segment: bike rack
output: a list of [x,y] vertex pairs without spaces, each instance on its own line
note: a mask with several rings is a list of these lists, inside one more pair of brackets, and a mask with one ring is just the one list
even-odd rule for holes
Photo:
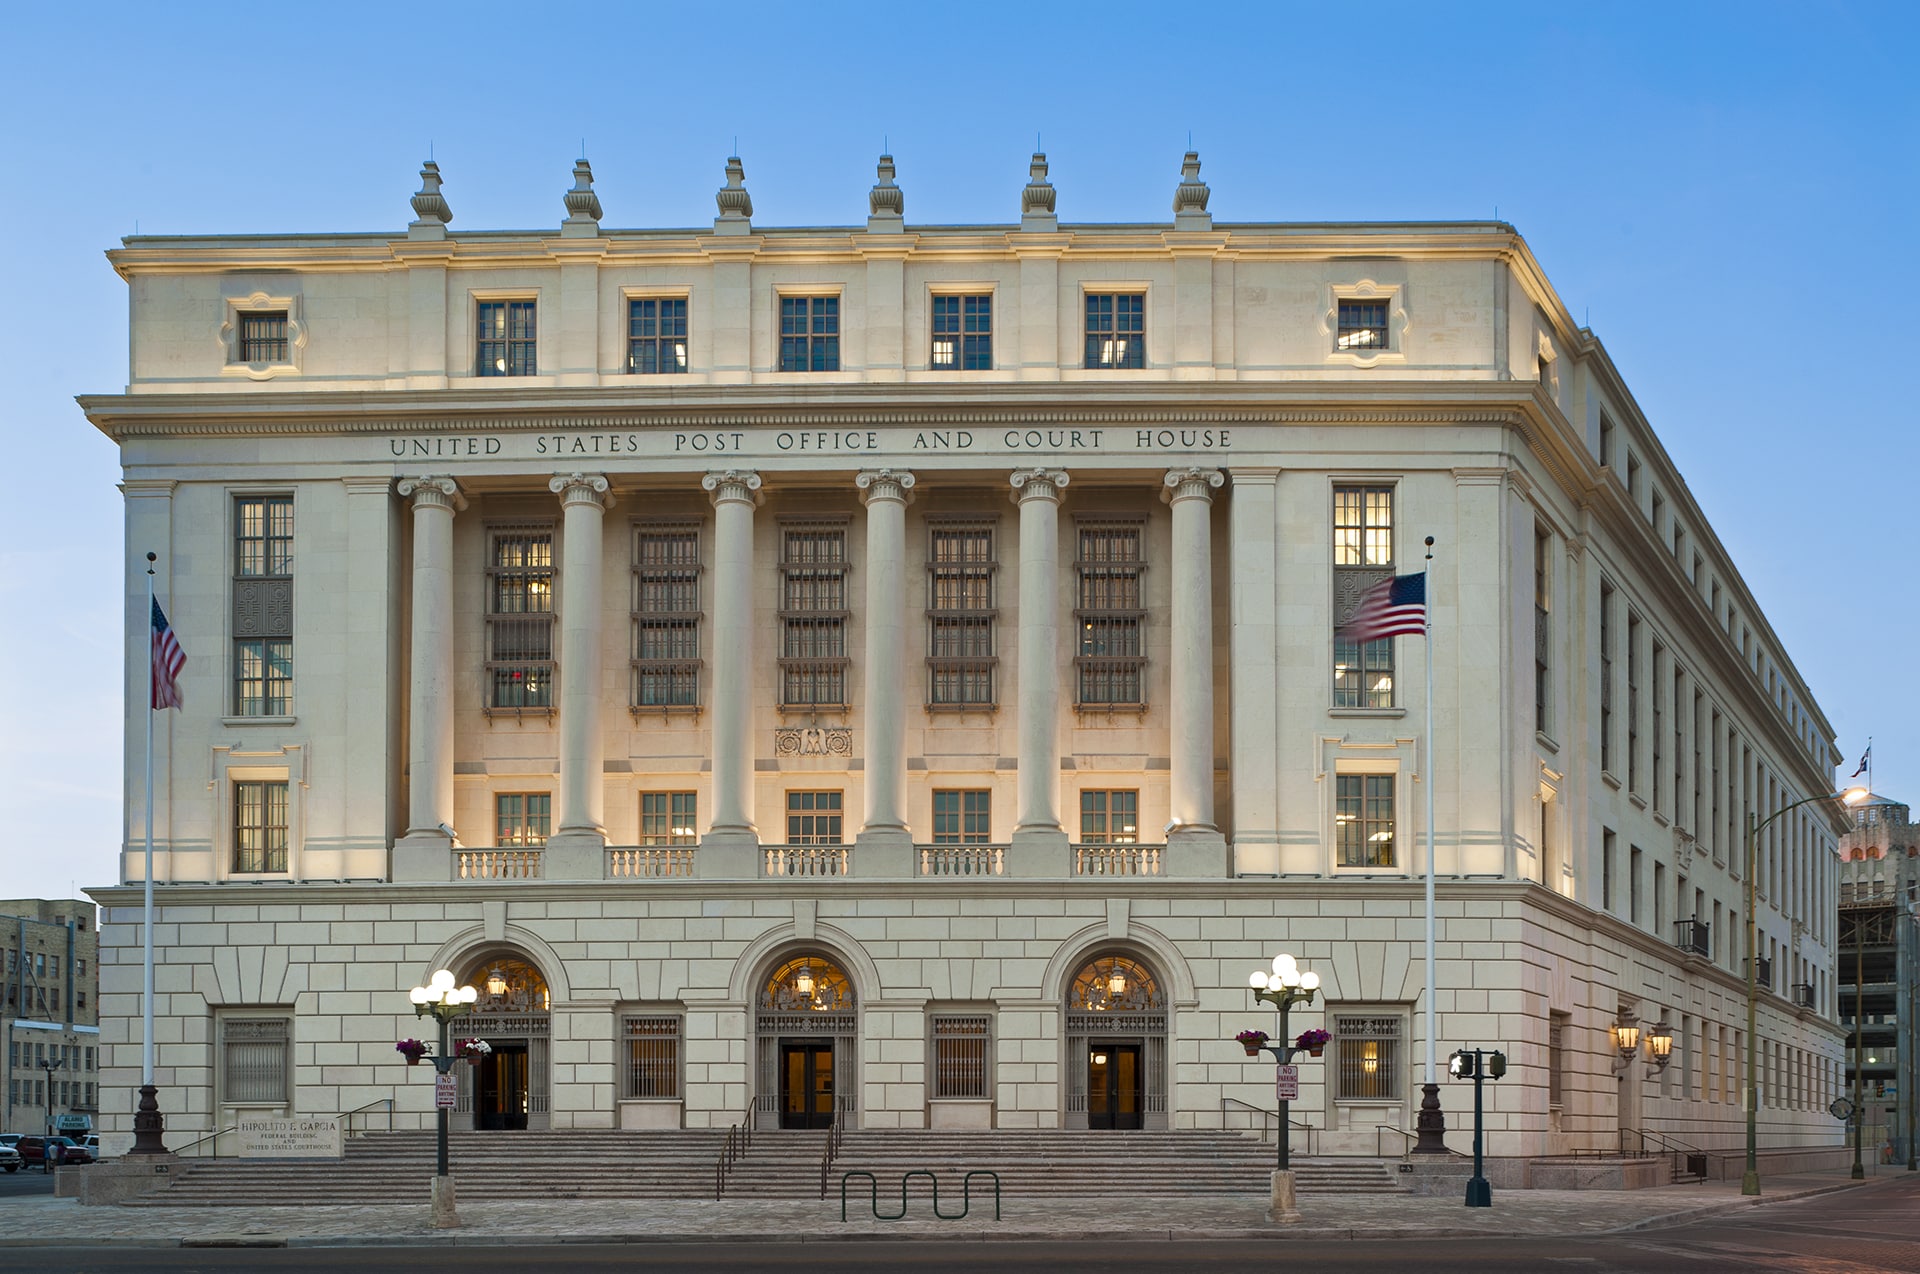
[[870,1184],[870,1206],[875,1220],[894,1221],[905,1218],[908,1208],[907,1182],[914,1177],[924,1177],[931,1183],[933,1212],[941,1220],[956,1220],[965,1218],[969,1212],[972,1179],[976,1177],[991,1178],[993,1183],[994,1220],[1001,1221],[1001,1183],[996,1171],[975,1170],[963,1173],[963,1207],[958,1213],[948,1214],[941,1211],[938,1196],[938,1181],[933,1172],[926,1170],[914,1170],[903,1173],[900,1184],[901,1196],[900,1211],[890,1215],[881,1213],[878,1208],[878,1184],[874,1173],[856,1170],[843,1173],[841,1184],[841,1220],[847,1221],[847,1190],[849,1181],[855,1177],[865,1178]]

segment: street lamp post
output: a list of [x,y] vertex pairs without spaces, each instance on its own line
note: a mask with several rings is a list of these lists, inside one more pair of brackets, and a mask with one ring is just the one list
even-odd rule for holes
[[[435,972],[427,985],[413,987],[408,995],[418,1017],[430,1014],[438,1021],[438,1052],[430,1058],[438,1076],[449,1076],[458,1059],[450,1049],[449,1023],[455,1018],[465,1015],[477,999],[478,992],[471,985],[456,987],[454,974],[443,968]],[[458,1227],[454,1185],[449,1173],[448,1134],[449,1110],[440,1101],[436,1084],[437,1130],[437,1166],[432,1191],[432,1217],[435,1228]]]
[[1301,971],[1294,956],[1284,952],[1272,958],[1271,971],[1256,970],[1249,974],[1249,986],[1255,1001],[1273,1004],[1280,1016],[1280,1038],[1276,1045],[1263,1045],[1258,1049],[1274,1055],[1276,1063],[1276,1087],[1279,1126],[1276,1170],[1272,1175],[1269,1219],[1275,1221],[1299,1221],[1293,1175],[1289,1167],[1290,1101],[1277,1095],[1281,1068],[1300,1050],[1292,1046],[1289,1023],[1290,1010],[1295,1003],[1311,1005],[1320,984],[1320,975],[1311,971]]
[[1741,1194],[1757,1196],[1761,1193],[1757,1162],[1757,1091],[1755,1087],[1758,984],[1756,889],[1755,876],[1759,833],[1772,823],[1796,808],[1823,801],[1839,800],[1849,807],[1868,798],[1867,788],[1855,787],[1839,792],[1804,798],[1782,807],[1758,822],[1749,811],[1744,860],[1745,873],[1744,888],[1746,915],[1746,950],[1747,966],[1745,1075],[1746,1157]]
[[54,1083],[53,1074],[64,1066],[64,1061],[56,1056],[41,1059],[37,1064],[45,1073],[46,1100],[45,1135],[50,1136],[54,1135]]

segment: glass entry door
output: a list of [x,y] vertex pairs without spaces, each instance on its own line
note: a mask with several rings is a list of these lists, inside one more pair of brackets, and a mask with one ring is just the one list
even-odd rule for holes
[[1090,1129],[1139,1129],[1143,1127],[1144,1094],[1140,1044],[1136,1043],[1091,1043],[1088,1048],[1087,1120]]
[[781,1127],[801,1129],[831,1127],[834,1111],[834,1059],[832,1043],[810,1042],[799,1044],[781,1044]]
[[485,1130],[525,1130],[528,1126],[530,1068],[528,1043],[523,1041],[490,1041],[493,1051],[479,1063],[475,1077],[475,1128]]

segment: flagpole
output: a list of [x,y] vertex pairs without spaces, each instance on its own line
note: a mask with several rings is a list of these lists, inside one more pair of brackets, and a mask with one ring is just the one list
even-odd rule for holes
[[154,807],[154,729],[156,676],[153,623],[155,600],[155,553],[148,552],[146,617],[149,629],[149,690],[146,717],[144,883],[143,896],[142,1088],[134,1120],[135,1141],[133,1154],[166,1154],[162,1138],[163,1122],[159,1114],[155,1084],[154,1007],[154,858],[153,847]]
[[1432,614],[1434,605],[1432,570],[1434,537],[1427,536],[1424,573],[1423,642],[1425,649],[1426,696],[1425,753],[1421,763],[1426,847],[1425,912],[1425,1076],[1421,1105],[1416,1121],[1417,1138],[1413,1154],[1445,1154],[1445,1125],[1440,1103],[1436,1061],[1437,1038],[1436,1015],[1435,902],[1434,795]]

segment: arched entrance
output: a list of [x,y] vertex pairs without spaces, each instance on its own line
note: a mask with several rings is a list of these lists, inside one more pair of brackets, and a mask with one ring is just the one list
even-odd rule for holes
[[483,1038],[493,1050],[479,1065],[456,1067],[460,1085],[455,1125],[482,1130],[543,1130],[550,1127],[550,1081],[551,991],[539,968],[515,953],[497,952],[473,961],[460,982],[474,986],[480,995],[469,1015],[452,1023],[453,1038]]
[[1115,1129],[1163,1128],[1167,1127],[1166,1072],[1167,1013],[1165,997],[1153,970],[1136,956],[1111,951],[1089,959],[1076,971],[1066,995],[1064,1032],[1068,1086],[1066,1118],[1068,1128]]
[[755,1003],[756,1073],[755,1123],[757,1127],[824,1128],[856,1111],[857,1003],[851,980],[835,960],[818,952],[805,952],[779,957],[761,982]]

